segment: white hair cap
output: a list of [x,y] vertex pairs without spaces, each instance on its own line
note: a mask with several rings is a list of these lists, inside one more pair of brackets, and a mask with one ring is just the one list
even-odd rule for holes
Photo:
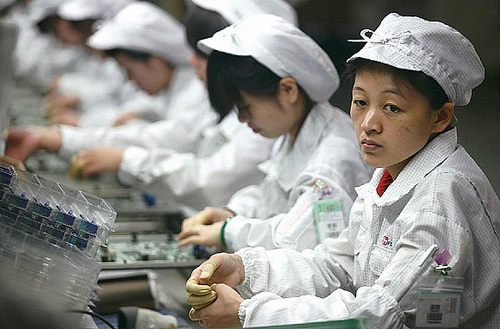
[[89,19],[103,19],[113,17],[118,12],[126,6],[135,1],[133,0],[70,0],[59,6],[57,12],[58,16],[66,20],[79,21]]
[[27,7],[29,19],[36,24],[40,23],[42,21],[48,17],[56,14],[58,7],[68,0],[34,0],[29,3]]
[[145,52],[162,58],[174,65],[186,65],[191,52],[186,43],[183,25],[171,16],[164,10],[148,2],[137,2],[129,5],[123,9],[112,19],[104,22],[94,34],[89,38],[87,42],[90,47],[101,50],[122,49]]
[[2,10],[7,7],[11,5],[16,1],[14,0],[0,0],[0,10]]
[[238,56],[250,56],[265,66],[280,77],[293,77],[306,92],[312,100],[319,102],[328,101],[339,86],[339,77],[335,67],[330,58],[316,42],[295,26],[280,17],[266,14],[249,16],[218,32],[210,38],[198,41],[197,47],[208,55],[213,50]]
[[295,9],[290,4],[283,0],[192,0],[192,2],[201,8],[219,13],[229,24],[231,24],[247,16],[257,14],[270,14],[282,17],[284,19],[296,25],[298,24],[297,15]]
[[[443,89],[451,102],[458,106],[468,105],[472,96],[472,89],[478,86],[484,79],[485,71],[480,59],[471,42],[456,30],[440,22],[427,21],[418,17],[409,17],[401,16],[395,13],[391,13],[384,18],[377,29],[373,31],[366,29],[361,32],[362,40],[348,40],[354,42],[366,42],[365,46],[358,52],[348,59],[348,62],[359,57],[392,66],[396,68],[422,72],[436,81]],[[372,33],[369,38],[366,33]]]

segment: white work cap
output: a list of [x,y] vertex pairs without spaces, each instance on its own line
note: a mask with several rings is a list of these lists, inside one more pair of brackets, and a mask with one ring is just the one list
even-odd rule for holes
[[113,17],[118,12],[126,6],[135,1],[133,0],[70,0],[58,7],[57,15],[65,20],[78,21],[89,19],[101,19]]
[[27,7],[29,17],[35,24],[39,23],[48,17],[56,14],[58,7],[68,0],[34,0],[29,3]]
[[292,23],[296,26],[298,22],[296,12],[294,8],[290,4],[283,0],[191,0],[194,4],[204,9],[218,13],[230,24],[234,23],[239,20],[247,16],[257,14],[270,14],[279,16]]
[[7,7],[11,5],[16,1],[14,0],[0,0],[0,10],[2,10]]
[[213,37],[198,41],[198,48],[206,54],[210,54],[212,50],[239,56],[250,56],[280,77],[292,77],[304,89],[311,99],[317,102],[328,101],[339,86],[339,77],[335,67],[328,55],[306,34],[292,24],[277,16],[265,14],[249,16],[218,32]]
[[164,10],[148,2],[137,2],[129,5],[123,9],[112,19],[104,22],[94,34],[89,38],[87,42],[90,47],[101,50],[122,49],[140,51],[161,57],[176,66],[186,64],[191,53],[185,41],[184,27]]
[[[355,42],[366,42],[365,46],[358,52],[348,59],[348,62],[358,58],[362,58],[392,66],[396,68],[422,72],[436,81],[443,89],[451,102],[458,106],[468,105],[472,96],[472,89],[478,86],[484,79],[484,68],[476,51],[468,39],[454,29],[442,23],[427,21],[418,17],[406,17],[391,13],[385,17],[375,31],[364,29],[361,33],[363,40],[348,40]],[[372,33],[369,38],[366,33]]]

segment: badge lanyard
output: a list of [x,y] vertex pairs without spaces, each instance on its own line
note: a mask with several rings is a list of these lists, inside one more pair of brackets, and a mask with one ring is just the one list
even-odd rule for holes
[[438,265],[435,268],[435,275],[422,277],[418,283],[418,288],[419,292],[415,328],[458,328],[460,317],[461,302],[464,283],[464,278],[460,277],[450,277],[451,268],[448,264],[451,259],[451,254],[445,249],[434,259]]
[[318,180],[315,187],[319,190],[322,191],[320,199],[314,202],[313,205],[316,227],[320,243],[324,241],[327,238],[337,238],[341,231],[345,229],[345,224],[343,216],[341,200],[321,199],[326,195],[331,193],[322,181]]

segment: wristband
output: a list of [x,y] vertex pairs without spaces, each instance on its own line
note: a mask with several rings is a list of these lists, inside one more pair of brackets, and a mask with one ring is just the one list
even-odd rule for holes
[[225,241],[224,232],[226,226],[229,220],[230,219],[226,219],[223,224],[220,231],[220,240],[222,245],[224,249],[227,249],[227,246]]

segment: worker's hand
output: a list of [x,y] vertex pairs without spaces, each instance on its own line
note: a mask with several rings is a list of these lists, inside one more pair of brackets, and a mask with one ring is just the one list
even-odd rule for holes
[[54,125],[62,124],[65,125],[74,126],[78,126],[81,118],[81,114],[77,111],[73,109],[65,107],[64,108],[60,108],[53,112],[49,119],[49,122]]
[[234,288],[242,283],[245,277],[245,273],[242,261],[239,255],[235,254],[222,253],[218,253],[211,256],[210,259],[204,262],[193,271],[186,285],[186,290],[188,294],[198,294],[200,293],[199,289],[203,289],[208,286],[214,283],[223,283]]
[[127,124],[129,121],[133,120],[140,119],[140,117],[138,113],[134,112],[125,112],[118,117],[113,124],[113,126],[118,126]]
[[23,163],[23,162],[6,155],[5,155],[1,157],[1,161],[4,163],[9,165],[12,166],[17,169],[26,171],[26,169]]
[[73,157],[70,164],[69,175],[73,178],[85,179],[90,175],[103,172],[117,173],[123,157],[124,149],[105,147],[100,147],[79,152],[78,154]]
[[201,225],[206,225],[211,224],[217,222],[222,222],[229,218],[234,216],[235,214],[231,211],[227,209],[222,208],[210,207],[206,207],[196,215],[186,219],[182,223],[182,232],[189,230],[191,228],[197,227]]
[[240,305],[244,299],[232,288],[225,284],[215,284],[210,287],[217,295],[217,299],[209,306],[199,309],[191,309],[188,316],[194,321],[199,321],[200,326],[207,328],[233,328],[242,327],[242,326],[239,320],[238,313]]
[[24,163],[37,149],[46,149],[52,151],[57,151],[60,149],[62,141],[61,133],[57,127],[43,127],[27,126],[25,127],[14,127],[9,129],[6,134],[6,146],[5,155],[18,160]]
[[223,247],[220,237],[220,232],[224,223],[222,222],[217,222],[209,225],[203,225],[197,226],[181,231],[178,236],[179,242],[180,247],[193,244],[195,245],[214,246]]
[[43,103],[43,107],[47,115],[50,117],[56,113],[59,109],[64,108],[76,109],[80,103],[80,99],[76,96],[67,95],[63,95],[53,92],[44,98]]

